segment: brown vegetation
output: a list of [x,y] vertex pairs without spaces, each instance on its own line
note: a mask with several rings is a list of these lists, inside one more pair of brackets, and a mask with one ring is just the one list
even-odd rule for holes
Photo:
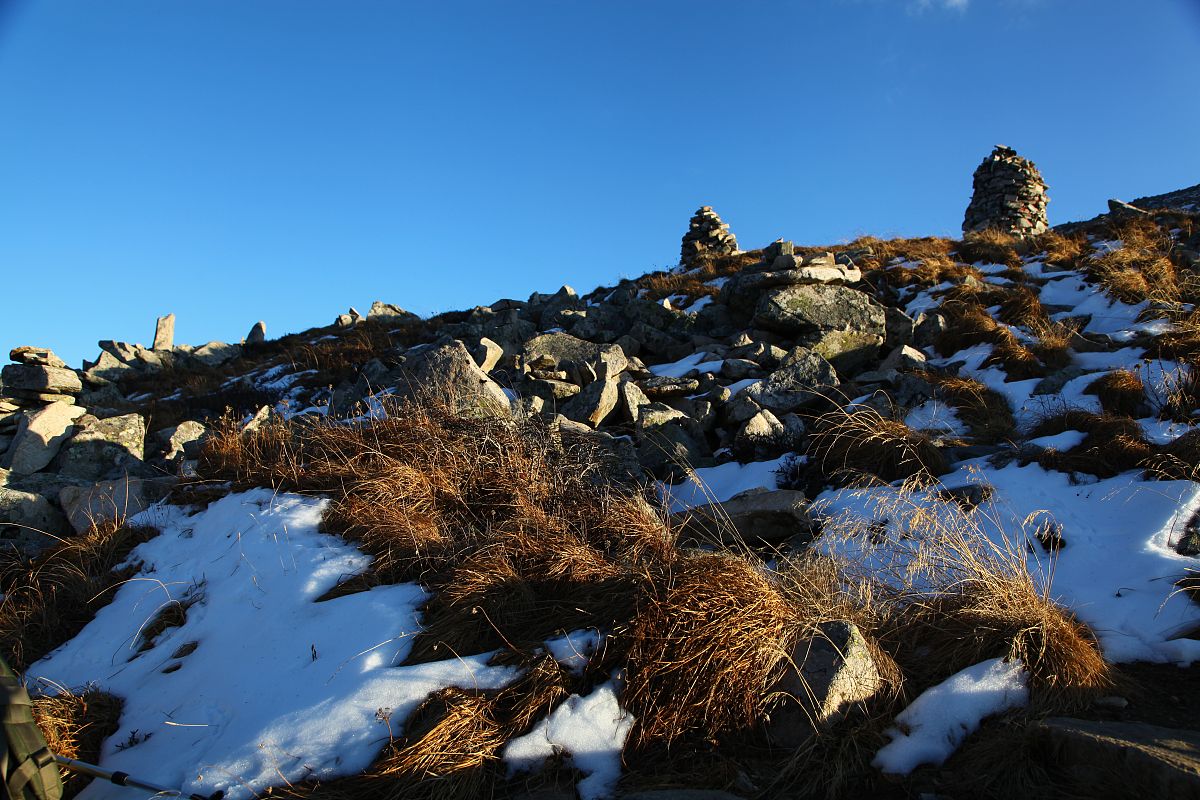
[[927,484],[947,470],[945,457],[930,437],[907,426],[902,420],[886,418],[873,408],[863,406],[847,411],[835,411],[818,418],[814,434],[810,437],[808,453],[812,461],[825,475],[841,481],[855,481],[867,476],[889,483],[897,480],[914,478]]
[[955,409],[976,440],[981,443],[993,443],[1009,439],[1015,434],[1016,423],[1006,397],[978,381],[968,378],[931,375],[931,379],[939,396]]
[[[39,696],[32,699],[32,714],[51,752],[58,755],[92,764],[99,763],[102,740],[118,732],[122,701],[112,695],[93,689],[88,689],[77,694],[66,690],[54,696]],[[65,800],[70,800],[91,782],[91,778],[68,770],[61,770]]]
[[1096,395],[1104,411],[1109,414],[1133,417],[1138,415],[1139,411],[1145,403],[1145,388],[1142,381],[1138,375],[1128,370],[1114,370],[1103,375],[1088,385],[1084,391],[1088,394]]

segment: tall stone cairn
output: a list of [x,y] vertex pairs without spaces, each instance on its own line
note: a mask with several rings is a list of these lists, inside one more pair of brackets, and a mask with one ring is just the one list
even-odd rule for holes
[[689,224],[689,229],[682,239],[681,264],[691,266],[701,254],[726,255],[736,253],[738,249],[736,238],[729,229],[728,224],[724,223],[711,207],[704,206],[696,211]]
[[963,225],[964,234],[992,229],[1019,236],[1035,235],[1048,230],[1046,207],[1049,199],[1046,193],[1046,185],[1035,165],[1005,145],[997,145],[975,171],[973,179],[973,196],[965,214]]

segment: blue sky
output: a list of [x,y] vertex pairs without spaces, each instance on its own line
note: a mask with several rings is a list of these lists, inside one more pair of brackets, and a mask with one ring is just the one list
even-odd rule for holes
[[969,195],[972,170],[996,142],[1011,145],[1038,164],[1051,190],[1051,223],[1092,216],[1113,196],[1127,199],[1199,183],[1200,3],[1192,0],[916,0],[505,2],[369,2],[365,0],[0,0],[0,347],[48,345],[73,364],[95,357],[99,338],[149,343],[157,314],[177,313],[177,342],[237,341],[261,318],[272,337],[327,323],[352,304],[363,311],[377,298],[425,314],[574,285],[579,291],[675,263],[689,215],[701,204],[714,205],[747,248],[784,236],[811,245],[875,235],[957,234]]

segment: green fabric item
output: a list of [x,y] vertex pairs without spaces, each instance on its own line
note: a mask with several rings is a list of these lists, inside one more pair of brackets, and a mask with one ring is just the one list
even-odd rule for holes
[[6,800],[62,800],[63,790],[59,770],[41,732],[33,720],[31,698],[7,663],[0,657],[0,724],[3,728],[4,740],[0,753],[0,780]]

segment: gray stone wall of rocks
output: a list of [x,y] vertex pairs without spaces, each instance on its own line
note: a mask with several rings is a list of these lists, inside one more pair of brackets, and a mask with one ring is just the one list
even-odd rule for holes
[[965,235],[990,229],[1018,236],[1034,235],[1045,232],[1048,228],[1046,208],[1049,201],[1046,191],[1046,185],[1035,165],[1004,145],[997,145],[975,171],[973,178],[973,195],[965,214],[962,229]]

